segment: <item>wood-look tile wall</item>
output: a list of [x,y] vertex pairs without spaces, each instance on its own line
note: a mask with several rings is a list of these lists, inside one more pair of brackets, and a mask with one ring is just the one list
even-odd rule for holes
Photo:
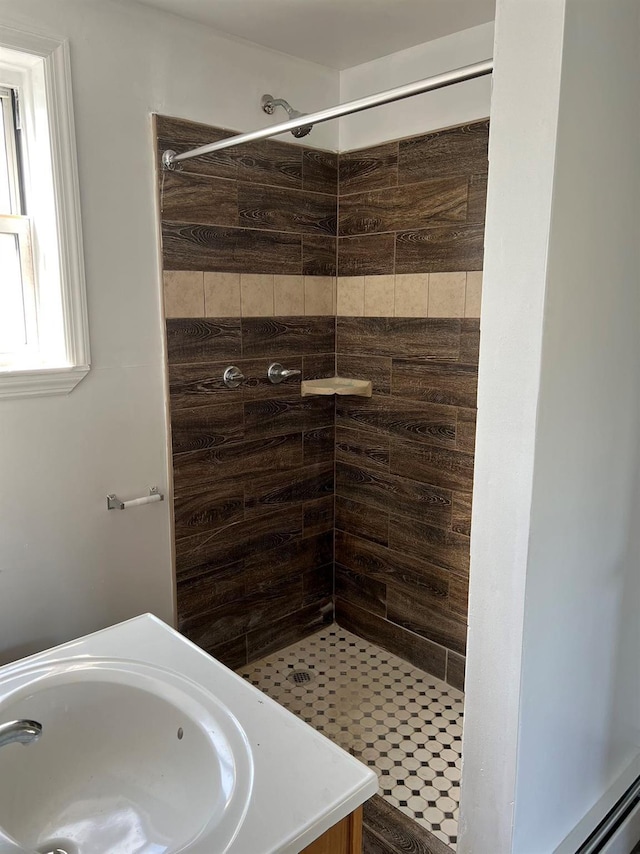
[[[186,163],[184,172],[160,175],[174,468],[179,623],[183,633],[233,667],[302,637],[335,616],[341,624],[462,688],[464,670],[478,343],[482,253],[487,164],[487,122],[479,123],[339,156],[272,141],[221,152]],[[273,387],[265,379],[267,365],[274,360],[302,371],[305,379],[331,375],[337,372],[374,380],[372,399],[301,398],[298,378]],[[158,148],[181,151],[226,135],[230,132],[158,116]],[[221,381],[226,365],[238,364],[247,379],[241,388],[229,391]]]
[[[268,364],[277,361],[311,379],[335,374],[335,291],[337,155],[267,140],[185,162],[182,172],[159,173],[173,453],[179,630],[230,666],[238,666],[294,641],[333,619],[334,465],[334,400],[301,397],[299,376],[273,386],[266,378]],[[182,151],[231,134],[227,131],[170,118],[156,117],[158,155],[167,148]],[[232,363],[240,368],[246,379],[238,389],[227,389],[222,380],[223,370]]]
[[[225,150],[184,162],[180,172],[163,172],[161,183],[163,258],[165,271],[201,271],[319,276],[335,276],[336,226],[337,154],[272,140],[267,140]],[[235,132],[157,115],[156,126],[159,157],[168,148],[180,152],[229,136]]]
[[[300,638],[333,619],[334,403],[331,398],[300,397],[300,376],[273,386],[266,378],[267,365],[274,360],[301,371],[305,379],[333,374],[335,355],[335,320],[331,317],[283,318],[167,319],[173,457],[179,629],[189,638],[230,666],[238,666]],[[246,380],[238,389],[227,389],[221,377],[228,364],[238,365]]]
[[473,478],[479,324],[474,318],[337,318],[337,373],[371,377],[374,384],[372,399],[340,397],[336,403],[336,519],[335,570],[336,618],[341,625],[387,648],[454,685],[461,687],[465,656],[471,500]]
[[380,275],[481,270],[482,266],[487,177],[488,120],[343,154],[339,157],[338,276]]
[[336,620],[345,627],[385,647],[462,689],[464,680],[471,507],[474,452],[481,276],[486,195],[488,122],[480,122],[339,156],[337,322],[337,373],[372,378],[375,389],[371,400],[341,397],[336,404],[336,501],[335,586]]

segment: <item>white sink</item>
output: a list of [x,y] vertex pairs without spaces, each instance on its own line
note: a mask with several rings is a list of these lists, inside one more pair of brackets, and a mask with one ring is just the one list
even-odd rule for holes
[[242,824],[250,800],[254,766],[246,737],[233,715],[209,692],[171,670],[135,661],[74,657],[66,660],[13,668],[0,681],[0,722],[30,718],[43,725],[42,737],[32,745],[10,744],[0,749],[0,852],[48,852],[60,850],[70,854],[153,854],[196,851],[226,852]]
[[68,854],[297,854],[377,791],[376,774],[153,616],[145,615],[0,668],[0,724],[24,719],[42,724],[41,738],[29,744],[10,743],[0,748],[0,854],[47,854],[58,851]]

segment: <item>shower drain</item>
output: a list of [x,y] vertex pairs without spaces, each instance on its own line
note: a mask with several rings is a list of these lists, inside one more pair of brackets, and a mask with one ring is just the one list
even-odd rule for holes
[[300,685],[307,684],[313,681],[313,674],[308,670],[296,670],[288,674],[286,678],[290,682],[295,685]]

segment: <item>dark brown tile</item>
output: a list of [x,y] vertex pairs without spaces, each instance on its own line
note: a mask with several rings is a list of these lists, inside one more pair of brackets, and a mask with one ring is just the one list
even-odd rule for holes
[[164,177],[161,195],[162,217],[166,221],[235,226],[239,225],[238,212],[238,199],[237,182],[230,180],[167,171]]
[[187,620],[209,612],[220,605],[242,598],[247,593],[242,561],[227,566],[221,567],[209,564],[197,567],[185,575],[179,575],[177,581],[177,596],[179,617],[181,621]]
[[381,433],[375,433],[367,431],[341,427],[336,430],[335,455],[337,461],[356,466],[362,466],[367,469],[371,469],[389,471],[389,438]]
[[241,181],[238,185],[238,206],[239,224],[244,227],[273,230],[280,232],[292,232],[336,236],[336,206],[334,197],[320,193],[269,186],[243,183]]
[[336,325],[337,345],[337,353],[350,355],[367,354],[398,359],[403,357],[416,359],[457,360],[459,356],[461,321],[453,318],[338,317]]
[[246,635],[242,635],[231,640],[225,641],[206,650],[211,655],[230,669],[237,669],[247,664]]
[[244,515],[244,496],[242,483],[228,483],[223,485],[211,484],[201,487],[197,494],[183,497],[176,497],[174,503],[175,533],[176,539],[218,529],[232,522],[241,520]]
[[335,208],[337,203],[336,197],[338,186],[338,153],[315,149],[303,149],[302,161],[303,189],[334,195],[333,203]]
[[380,510],[421,520],[430,524],[445,528],[450,527],[452,495],[450,491],[378,470],[362,468],[340,462],[336,463],[336,493],[352,500],[356,500]]
[[248,526],[241,522],[234,523],[213,533],[201,534],[179,540],[176,544],[176,564],[178,573],[184,573],[204,563],[217,563],[221,566],[245,559],[249,555],[259,552],[263,557],[271,550],[280,549],[302,536],[302,509],[297,507],[258,517]]
[[312,536],[329,531],[333,531],[334,527],[334,497],[332,493],[329,497],[303,502],[303,536],[306,537]]
[[318,354],[318,355],[311,354],[303,356],[303,379],[308,380],[327,377],[331,377],[335,375],[335,362],[336,360],[335,353]]
[[291,539],[278,547],[277,552],[253,551],[247,554],[245,564],[247,575],[247,585],[256,587],[276,581],[286,575],[298,577],[313,569],[333,562],[334,537],[331,530],[311,536]]
[[456,449],[456,412],[455,408],[385,396],[374,396],[369,399],[344,397],[336,402],[336,425],[340,427],[360,428],[381,431],[396,438]]
[[243,358],[256,358],[261,357],[277,361],[291,355],[311,355],[335,352],[335,319],[331,317],[311,317],[261,318],[241,318]]
[[299,398],[260,400],[244,404],[246,438],[253,439],[287,433],[317,429],[315,425],[329,425],[333,420],[334,402],[332,397],[297,397]]
[[[177,118],[155,115],[156,124],[157,144],[159,169],[161,169],[161,158],[165,150],[170,149],[177,153],[181,153],[234,135],[234,131],[227,129],[222,129]],[[237,166],[226,157],[224,152],[215,152],[208,155],[199,157],[183,162],[182,167],[183,172],[209,175],[219,177],[235,179],[237,175]],[[160,178],[167,173],[159,170]]]
[[344,599],[336,599],[335,610],[338,625],[401,657],[416,666],[444,680],[446,666],[446,650],[422,637],[393,624],[380,617],[362,609]]
[[379,544],[362,539],[360,531],[349,533],[337,531],[335,541],[335,562],[352,571],[370,578],[374,578],[386,584],[388,588],[399,587],[419,593],[422,598],[445,608],[448,602],[450,574],[444,570],[428,563],[423,559],[410,556],[405,553],[396,552]]
[[417,521],[408,517],[398,516],[391,516],[389,528],[389,544],[392,549],[406,555],[429,561],[433,565],[466,576],[469,569],[469,538],[459,534]]
[[[184,172],[230,178],[256,183],[287,187],[302,188],[302,150],[299,145],[275,140],[263,140],[226,149],[192,159],[183,163]],[[234,135],[240,132],[161,116],[157,116],[158,146],[160,153],[169,147],[179,153]]]
[[410,478],[449,490],[471,490],[473,481],[474,458],[472,454],[413,442],[403,442],[392,440],[390,450],[390,469],[391,473]]
[[[303,438],[303,457],[304,465],[327,464],[333,465],[334,461],[335,428],[332,423],[325,426],[305,431]],[[331,422],[334,420],[331,418],[332,412],[327,410]]]
[[278,620],[250,631],[247,637],[248,657],[249,663],[290,645],[318,631],[333,622],[333,605],[330,597],[300,609]]
[[214,448],[232,442],[236,442],[244,438],[243,409],[241,401],[200,407],[192,409],[177,409],[172,414],[172,437],[173,453],[177,454]]
[[219,153],[226,156],[228,161],[236,164],[238,180],[251,183],[302,189],[302,149],[299,145],[270,139],[259,141],[229,148]]
[[386,617],[386,585],[376,579],[359,574],[337,564],[335,570],[335,594],[338,598],[349,601],[363,609],[382,617]]
[[182,222],[164,222],[162,230],[164,270],[181,270],[281,274],[302,274],[302,240],[300,234],[244,228],[236,228],[220,226],[194,225]]
[[400,231],[396,233],[395,254],[395,273],[445,272],[482,270],[484,247],[484,228],[482,224]]
[[[182,162],[182,172],[272,185],[300,189],[302,185],[302,154],[299,146],[272,140],[268,140],[231,147]],[[168,135],[163,127],[158,143],[159,159],[166,148],[173,149],[177,154],[234,135],[238,132],[217,129],[213,127],[199,126],[204,129],[195,133],[189,127],[178,133],[180,137],[195,136],[199,138],[187,141],[172,134]]]
[[325,602],[328,600],[333,601],[334,581],[334,572],[333,561],[323,566],[317,566],[303,573],[303,607],[321,601]]
[[452,512],[452,531],[463,534],[469,538],[471,531],[472,495],[472,491],[462,492],[457,491],[453,493]]
[[476,222],[484,224],[486,216],[487,192],[487,174],[483,175],[474,175],[469,178],[467,217],[467,222]]
[[[181,174],[200,175],[216,178],[236,180],[238,172],[236,163],[227,155],[228,150],[223,150],[200,156],[183,162]],[[179,154],[232,135],[232,132],[217,132],[211,127],[202,142],[192,141],[180,141],[167,137],[159,137],[157,151],[158,158],[159,184],[161,189],[163,177],[170,172],[162,169],[161,159],[164,151],[171,150]]]
[[247,519],[252,519],[259,515],[313,500],[333,496],[334,488],[334,480],[333,465],[329,466],[310,466],[290,472],[284,472],[255,479],[248,479],[245,485],[245,510]]
[[205,649],[221,644],[228,639],[250,631],[260,626],[274,622],[302,607],[302,579],[289,576],[267,586],[249,589],[244,597],[216,608],[207,613],[182,621],[180,627],[181,632],[198,645]]
[[398,141],[349,152],[341,153],[339,159],[339,191],[341,196],[350,193],[380,189],[397,185],[398,171],[397,167],[398,153]]
[[302,274],[312,276],[336,276],[337,245],[337,238],[305,234],[302,237]]
[[477,399],[477,367],[458,362],[446,361],[394,359],[392,363],[392,394],[405,398],[415,398],[439,404],[475,408]]
[[466,622],[439,605],[434,605],[432,601],[425,601],[416,590],[409,591],[399,587],[388,587],[387,592],[387,619],[433,642],[464,655],[466,650]]
[[465,657],[450,650],[448,652],[446,677],[445,681],[460,691],[464,691],[465,685],[465,671],[466,661]]
[[452,575],[450,579],[449,590],[449,607],[452,612],[466,619],[468,612],[469,579]]
[[[269,380],[267,372],[269,362],[279,360],[275,358],[267,359],[263,357],[256,359],[245,359],[239,360],[235,363],[242,372],[245,378],[241,386],[244,402],[282,397],[289,398],[300,394],[301,375],[288,377],[278,384],[274,384]],[[302,372],[303,362],[302,356],[288,356],[286,360],[286,368]]]
[[174,457],[174,494],[178,496],[196,493],[210,483],[219,484],[224,481],[242,482],[246,472],[250,472],[255,476],[298,468],[303,465],[302,446],[302,432],[246,441],[242,441],[208,450],[181,454]]
[[370,831],[369,827],[363,826],[363,854],[398,854],[398,850],[389,846],[385,841]]
[[357,533],[359,537],[379,544],[386,545],[388,541],[388,513],[376,510],[358,502],[336,495],[335,504],[336,515],[335,524],[336,529],[345,532]]
[[477,319],[463,319],[461,323],[460,350],[459,361],[467,364],[478,365],[479,359],[480,335],[480,321]]
[[169,365],[173,366],[179,363],[210,363],[214,360],[232,360],[240,357],[242,348],[240,318],[216,319],[176,318],[166,320],[168,356]]
[[342,237],[337,240],[337,275],[342,276],[389,274],[394,274],[394,249],[395,235],[391,233],[352,237]]
[[225,403],[242,400],[242,388],[230,389],[226,386],[223,380],[223,373],[230,362],[223,362],[184,364],[169,364],[169,384],[170,402],[172,411],[187,408],[195,408],[199,406],[209,406],[214,402]]
[[363,854],[451,854],[451,850],[447,845],[402,812],[387,802],[380,795],[375,795],[364,804],[364,820],[365,840]]
[[398,179],[400,184],[412,183],[434,177],[479,174],[486,173],[488,169],[488,140],[489,124],[486,120],[478,122],[406,139],[400,141],[399,149]]
[[458,409],[457,422],[457,448],[473,454],[475,447],[476,423],[476,409]]
[[338,232],[341,237],[422,228],[437,225],[466,222],[467,214],[468,182],[466,178],[448,178],[403,186],[349,195],[340,198]]
[[389,394],[391,390],[391,357],[350,354],[337,354],[337,372],[339,376],[358,379],[366,379],[372,381],[373,394]]

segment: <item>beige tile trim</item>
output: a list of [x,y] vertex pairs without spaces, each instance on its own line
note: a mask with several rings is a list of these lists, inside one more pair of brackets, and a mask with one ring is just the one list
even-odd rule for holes
[[166,317],[302,316],[322,315],[329,316],[463,317],[480,318],[482,283],[482,271],[365,276],[333,277],[179,271],[166,271],[164,275],[164,300]]
[[165,317],[170,318],[180,317],[295,316],[336,316],[336,277],[256,274],[243,274],[219,272],[168,271],[163,274]]
[[456,272],[337,277],[337,316],[451,317],[480,318],[482,282],[482,271]]

